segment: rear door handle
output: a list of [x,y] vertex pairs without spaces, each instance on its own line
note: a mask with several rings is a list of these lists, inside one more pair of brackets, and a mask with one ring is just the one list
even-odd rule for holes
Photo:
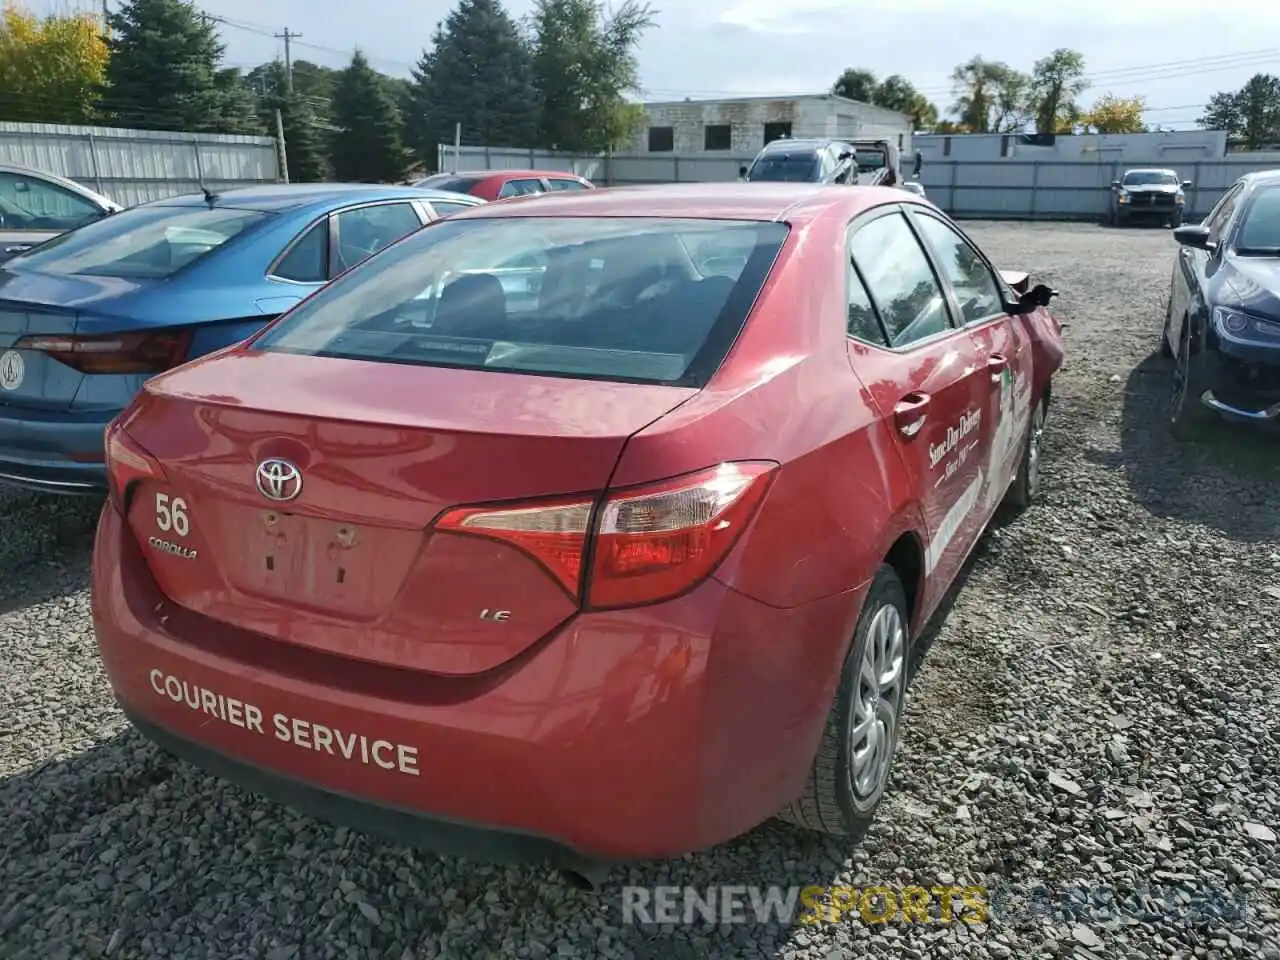
[[1006,357],[1000,354],[992,354],[987,361],[987,366],[993,382],[1000,382],[1003,373],[1008,367],[1008,362]]
[[919,433],[927,418],[926,412],[931,400],[930,395],[920,392],[913,392],[901,399],[894,407],[894,417],[899,432],[905,437],[910,438]]

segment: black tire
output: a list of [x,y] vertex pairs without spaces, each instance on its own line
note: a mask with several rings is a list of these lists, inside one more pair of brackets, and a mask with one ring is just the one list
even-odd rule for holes
[[1177,440],[1194,440],[1202,436],[1213,419],[1213,413],[1199,400],[1204,387],[1198,354],[1191,349],[1190,317],[1183,322],[1178,347],[1174,360],[1168,414],[1170,431]]
[[1004,498],[1004,505],[1015,512],[1027,509],[1038,499],[1041,487],[1040,474],[1043,430],[1048,408],[1047,392],[1033,408],[1027,437],[1016,475]]
[[[902,582],[892,567],[882,564],[869,588],[804,792],[776,816],[781,820],[807,830],[858,841],[870,827],[892,771],[892,762],[898,744],[906,685],[909,654],[908,611]],[[886,719],[881,696],[869,697],[862,676],[863,659],[873,641],[873,631],[895,621],[900,629],[896,667],[896,692],[884,709],[892,716],[892,729],[871,723],[881,733],[884,750],[872,767],[876,773],[870,787],[854,785],[853,721],[859,716],[854,701],[859,701],[862,711]]]
[[1173,350],[1169,342],[1169,337],[1172,315],[1172,301],[1171,296],[1166,306],[1166,313],[1160,337],[1160,352],[1161,356],[1167,359],[1172,359],[1174,355]]

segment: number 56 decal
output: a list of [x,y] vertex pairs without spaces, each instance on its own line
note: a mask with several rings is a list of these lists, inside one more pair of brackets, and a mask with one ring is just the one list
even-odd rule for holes
[[170,498],[168,494],[158,492],[155,497],[156,525],[163,532],[171,531],[179,537],[186,537],[191,529],[187,511],[187,506],[183,498],[179,497]]

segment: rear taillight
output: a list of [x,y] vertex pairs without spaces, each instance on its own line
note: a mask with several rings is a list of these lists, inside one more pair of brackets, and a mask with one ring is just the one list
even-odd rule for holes
[[123,333],[96,336],[60,335],[34,335],[21,338],[14,344],[15,348],[41,352],[85,374],[152,374],[162,372],[180,364],[186,357],[191,338],[189,330],[161,330]]
[[[574,596],[593,609],[625,607],[655,602],[684,593],[714,571],[743,532],[768,488],[777,466],[774,462],[733,462],[673,479],[607,494],[597,510],[595,500],[548,501],[497,508],[471,507],[450,510],[440,517],[435,528],[455,533],[484,536],[512,544],[536,559]],[[584,578],[583,563],[589,555],[591,568]]]
[[117,418],[108,425],[104,440],[105,460],[108,482],[109,498],[117,510],[123,515],[127,515],[130,489],[138,483],[146,481],[165,481],[166,477],[158,461],[129,435],[125,431]]

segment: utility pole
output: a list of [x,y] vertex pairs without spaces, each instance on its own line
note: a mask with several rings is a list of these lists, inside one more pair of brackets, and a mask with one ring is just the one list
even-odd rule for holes
[[288,173],[286,144],[282,120],[282,115],[280,109],[274,110],[280,169],[280,178],[286,184],[290,182]]
[[292,95],[293,89],[292,65],[290,44],[291,40],[298,39],[303,35],[299,33],[293,33],[286,27],[282,33],[274,34],[274,37],[284,40],[284,56],[286,75],[286,92]]
[[111,34],[109,23],[109,0],[102,0],[103,32],[104,39],[109,39]]

